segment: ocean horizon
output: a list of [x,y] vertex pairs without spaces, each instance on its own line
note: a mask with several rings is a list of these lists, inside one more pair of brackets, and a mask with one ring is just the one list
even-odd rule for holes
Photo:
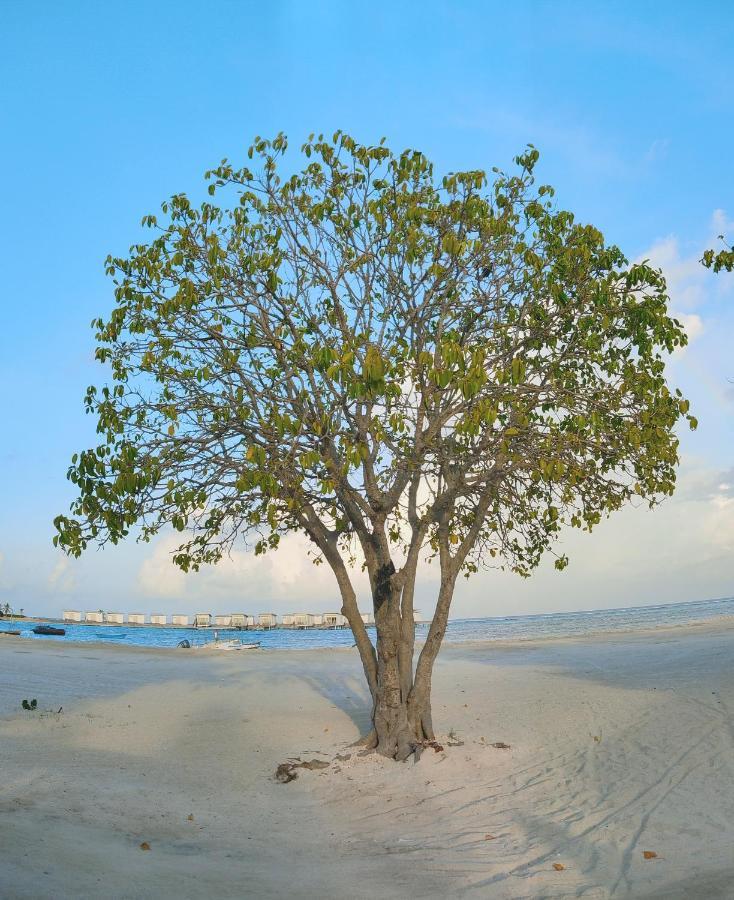
[[[587,634],[631,631],[666,626],[708,622],[727,616],[734,616],[734,597],[607,609],[490,617],[457,618],[449,620],[445,640],[446,644],[480,640],[492,641],[574,637]],[[146,625],[142,626],[64,623],[65,636],[56,638],[32,634],[38,620],[12,622],[4,618],[0,623],[0,630],[19,630],[22,637],[80,643],[99,642],[119,645],[172,648],[185,639],[197,646],[214,643],[216,633],[221,640],[241,638],[247,642],[259,642],[263,649],[312,649],[353,646],[351,630],[314,628],[299,630],[281,627],[269,630],[253,628],[243,631],[222,627],[201,628]],[[419,643],[428,630],[429,623],[417,624],[416,637]],[[374,626],[368,626],[368,633],[374,638]]]

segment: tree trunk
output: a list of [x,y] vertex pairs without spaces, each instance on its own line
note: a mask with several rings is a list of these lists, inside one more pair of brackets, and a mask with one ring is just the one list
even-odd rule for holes
[[430,708],[430,684],[417,690],[414,682],[413,663],[415,628],[413,616],[413,595],[415,572],[409,573],[397,585],[393,583],[394,568],[388,563],[378,571],[373,587],[377,643],[377,685],[374,694],[373,720],[377,753],[399,760],[405,760],[428,740],[434,739]]
[[421,651],[416,667],[412,694],[415,698],[416,715],[420,715],[423,731],[430,740],[434,739],[430,700],[431,696],[433,666],[443,641],[448,621],[448,616],[455,586],[456,576],[455,572],[443,573],[436,608],[425,643]]
[[342,611],[351,626],[365,671],[372,699],[372,731],[359,742],[385,756],[403,761],[435,738],[431,710],[431,682],[433,665],[445,632],[456,575],[443,576],[436,611],[425,645],[414,668],[415,628],[413,610],[413,601],[418,553],[413,554],[401,573],[396,573],[395,567],[384,547],[367,547],[366,557],[372,591],[377,641],[374,650],[359,613],[355,593],[345,567],[335,547],[323,541],[324,552],[333,569],[340,587],[343,601]]
[[378,670],[377,689],[374,701],[373,722],[377,740],[376,751],[383,755],[401,760],[407,759],[422,742],[424,737],[419,718],[411,714],[407,696],[402,693],[399,669],[397,664],[400,636],[394,629],[384,627],[378,631]]
[[373,712],[374,736],[373,744],[378,753],[399,760],[404,760],[427,742],[435,739],[431,715],[430,678],[419,685],[414,684],[411,671],[409,690],[405,691],[406,678],[397,665],[401,644],[404,640],[399,631],[384,626],[378,629],[377,647],[378,670]]

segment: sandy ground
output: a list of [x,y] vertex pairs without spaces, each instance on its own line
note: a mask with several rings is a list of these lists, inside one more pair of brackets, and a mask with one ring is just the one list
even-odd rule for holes
[[[426,753],[416,766],[360,756],[346,747],[367,727],[368,702],[354,650],[219,653],[145,650],[0,638],[0,897],[5,898],[223,898],[246,897],[347,898],[463,897],[472,898],[733,898],[734,887],[734,627],[728,624],[574,640],[461,645],[444,648],[435,676],[434,716],[445,750]],[[272,772],[289,757],[330,761],[328,769],[305,771],[289,785],[275,782]],[[39,711],[25,712],[20,701],[37,697]]]

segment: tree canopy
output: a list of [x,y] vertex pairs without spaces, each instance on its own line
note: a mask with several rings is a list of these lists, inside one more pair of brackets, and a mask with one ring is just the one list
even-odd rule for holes
[[[696,426],[684,397],[665,383],[665,356],[687,343],[682,325],[669,315],[665,278],[647,263],[632,264],[594,228],[555,206],[552,188],[534,183],[538,153],[532,146],[517,158],[514,172],[469,170],[438,177],[424,154],[365,145],[338,131],[331,140],[312,136],[303,146],[304,168],[294,167],[285,136],[254,140],[248,165],[238,169],[226,160],[208,173],[210,199],[197,205],[179,193],[143,221],[153,237],[106,263],[115,286],[115,305],[109,317],[96,319],[97,359],[112,371],[109,385],[88,388],[85,408],[98,419],[99,445],[74,456],[68,475],[79,491],[70,516],[56,517],[56,544],[77,556],[91,543],[119,542],[133,530],[145,541],[167,527],[182,533],[173,561],[185,571],[216,561],[237,542],[246,541],[258,554],[274,549],[283,533],[299,531],[310,537],[316,559],[332,567],[374,699],[375,741],[382,753],[404,757],[433,733],[429,702],[432,665],[444,634],[457,576],[496,564],[528,576],[565,526],[589,529],[635,496],[653,505],[674,491],[678,442],[674,429],[681,417]],[[417,566],[425,556],[436,559],[441,574],[436,616],[414,667],[413,596]],[[377,630],[375,651],[359,616],[348,563],[359,557],[369,573]]]

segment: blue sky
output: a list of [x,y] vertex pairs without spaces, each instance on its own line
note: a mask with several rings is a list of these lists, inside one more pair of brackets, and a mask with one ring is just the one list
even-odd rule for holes
[[[366,143],[385,135],[393,148],[419,147],[443,170],[504,166],[530,141],[541,150],[540,178],[556,186],[558,202],[599,227],[631,257],[650,256],[669,276],[674,310],[684,318],[693,340],[687,351],[671,362],[671,378],[689,394],[702,427],[684,440],[679,496],[655,513],[627,510],[592,536],[567,539],[573,566],[562,575],[543,570],[529,583],[488,572],[458,591],[455,613],[479,615],[698,599],[734,593],[734,379],[732,279],[705,274],[696,261],[721,230],[733,234],[734,11],[729,3],[455,3],[161,2],[66,2],[0,3],[0,207],[2,441],[0,445],[0,600],[41,613],[56,614],[65,606],[120,608],[300,609],[334,605],[335,593],[325,573],[313,574],[296,541],[267,563],[239,555],[220,570],[185,580],[167,564],[168,545],[114,548],[70,564],[51,548],[51,520],[73,497],[64,475],[71,454],[94,440],[81,401],[86,385],[99,379],[89,321],[112,306],[102,264],[107,252],[122,253],[139,235],[140,218],[173,192],[202,193],[202,172],[225,156],[240,161],[253,135],[285,131],[296,145],[312,131],[345,129]],[[419,592],[428,610],[433,582],[426,576]]]

